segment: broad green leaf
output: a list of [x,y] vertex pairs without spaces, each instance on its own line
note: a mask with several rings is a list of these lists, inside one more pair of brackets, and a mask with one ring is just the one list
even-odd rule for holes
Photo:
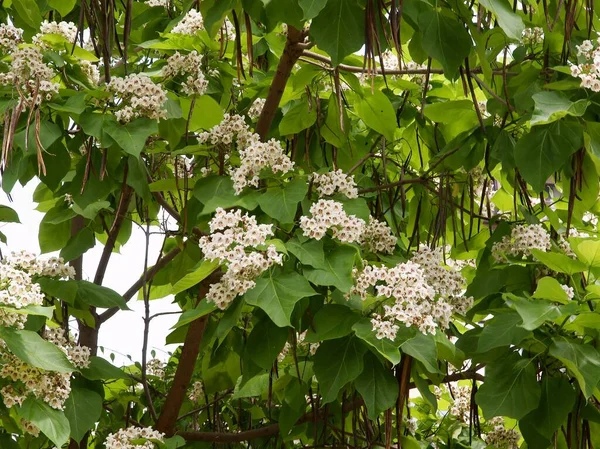
[[187,310],[181,314],[179,319],[177,323],[171,327],[172,329],[176,329],[192,322],[199,318],[215,311],[218,308],[214,302],[205,301],[201,301],[199,305],[193,309]]
[[288,251],[298,258],[302,264],[310,266],[319,269],[326,269],[325,260],[325,254],[323,248],[323,240],[318,240],[310,239],[304,242],[302,242],[296,237],[287,241],[285,245]]
[[267,313],[271,319],[277,326],[282,327],[291,326],[290,318],[296,303],[301,299],[318,294],[312,288],[306,279],[297,273],[293,272],[284,274],[269,272],[267,275],[256,280],[256,286],[244,295],[245,301],[249,304],[259,307]]
[[325,265],[326,269],[322,270],[321,269],[307,268],[304,269],[304,275],[306,279],[316,285],[333,286],[346,293],[349,292],[353,285],[352,270],[354,266],[354,260],[356,255],[356,251],[353,247],[347,246],[338,246],[332,251],[328,251],[325,257]]
[[131,379],[122,369],[116,367],[103,358],[95,356],[90,356],[90,365],[86,368],[79,369],[84,377],[90,380],[101,380],[124,379]]
[[28,315],[43,316],[49,319],[52,319],[54,310],[54,307],[47,307],[36,305],[29,305],[29,306],[17,309],[12,307],[0,306],[0,309],[19,314]]
[[535,108],[530,122],[532,126],[550,123],[558,120],[568,115],[575,116],[582,116],[585,112],[590,103],[589,101],[584,99],[573,102],[570,101],[566,95],[558,92],[548,91],[544,91],[533,95],[532,97],[535,103]]
[[220,207],[225,209],[237,206],[250,210],[256,208],[258,204],[257,199],[258,196],[256,191],[251,190],[243,192],[239,195],[235,194],[231,177],[227,176],[209,176],[198,180],[195,184],[193,194],[204,206],[202,214],[210,214]]
[[468,100],[454,100],[452,101],[439,102],[428,105],[425,109],[424,116],[433,121],[433,122],[445,124],[450,124],[454,122],[463,120],[467,121],[477,119],[476,113],[472,102]]
[[82,387],[73,386],[70,394],[65,403],[64,413],[70,425],[71,436],[75,441],[80,442],[84,436],[86,432],[93,428],[98,420],[99,421],[103,409],[102,405],[103,401],[102,397],[96,392]]
[[390,369],[386,369],[378,359],[372,353],[366,353],[364,360],[364,368],[362,373],[356,378],[355,382],[356,388],[363,398],[370,418],[375,419],[384,411],[394,406],[396,403],[399,391],[398,382]]
[[258,202],[261,209],[273,218],[282,223],[290,223],[294,222],[299,203],[305,198],[308,190],[308,185],[306,179],[302,177],[297,177],[288,182],[284,183],[282,187],[271,187],[264,193],[258,197]]
[[415,336],[401,344],[400,348],[402,352],[411,356],[421,362],[430,373],[439,373],[440,371],[437,365],[438,357],[437,348],[434,335],[428,334],[426,335],[418,331]]
[[312,19],[317,16],[320,12],[327,4],[327,0],[298,0],[299,5],[302,9],[304,13],[303,20],[308,20]]
[[480,4],[493,13],[502,29],[509,38],[515,40],[521,40],[523,30],[526,28],[522,19],[518,14],[514,12],[511,6],[507,0],[479,0]]
[[450,79],[454,77],[465,58],[469,55],[472,45],[471,39],[465,27],[460,22],[437,11],[431,10],[419,15],[419,26],[423,33],[422,46],[426,53],[441,63],[446,77]]
[[521,174],[527,183],[537,192],[541,192],[548,178],[565,164],[573,153],[583,146],[582,127],[578,123],[559,121],[550,124],[532,128],[530,132],[518,140],[515,149],[515,162]]
[[69,440],[70,430],[69,422],[62,411],[56,410],[52,408],[40,399],[28,397],[20,408],[19,413],[20,416],[36,425],[41,431],[45,435],[58,447],[61,447]]
[[600,123],[596,122],[586,121],[586,131],[587,135],[586,142],[586,146],[591,154],[593,154],[596,158],[600,158]]
[[207,277],[217,269],[219,265],[219,260],[210,261],[208,260],[203,260],[195,270],[185,275],[173,285],[171,294],[175,295],[196,285]]
[[77,235],[72,236],[64,247],[60,250],[60,256],[66,261],[71,261],[83,255],[86,251],[95,246],[95,235],[92,229],[85,227],[76,234]]
[[245,350],[247,355],[255,364],[264,369],[269,370],[273,367],[273,363],[281,352],[288,338],[289,334],[288,328],[278,326],[265,315],[254,327],[247,338]]
[[283,117],[279,125],[279,132],[281,136],[293,135],[313,126],[316,121],[317,115],[314,105],[311,107],[307,101],[303,101],[292,107]]
[[519,421],[519,428],[523,435],[529,447],[533,449],[543,449],[547,448],[539,438],[544,439],[549,443],[555,431],[559,429],[562,423],[566,420],[568,415],[571,411],[576,399],[576,393],[569,381],[563,377],[551,377],[545,376],[542,380],[541,398],[538,408],[532,411]]
[[42,17],[37,1],[33,0],[19,0],[11,3],[16,13],[27,26],[37,31],[42,21]]
[[364,12],[357,0],[328,0],[326,5],[316,17],[312,21],[310,29],[311,34],[319,48],[325,51],[331,58],[333,67],[338,65],[345,57],[359,50],[364,45]]
[[399,349],[399,343],[390,340],[386,338],[380,339],[377,338],[370,319],[364,317],[353,325],[352,328],[355,332],[356,336],[373,348],[380,354],[388,360],[394,365],[397,365],[401,359]]
[[[241,386],[237,384],[232,399],[236,399],[250,397],[256,397],[260,396],[268,390],[269,386],[269,373],[263,373],[249,379],[245,384]],[[239,378],[241,381],[242,377]]]
[[600,240],[595,240],[587,239],[577,244],[574,250],[580,260],[585,264],[590,267],[600,267]]
[[[348,128],[350,124],[344,107],[340,113],[335,94],[332,94],[329,99],[325,124],[321,129],[321,134],[325,141],[338,148],[344,147],[347,142],[347,134],[349,130]],[[344,126],[342,127],[342,122]]]
[[131,122],[123,125],[115,121],[109,121],[105,122],[103,129],[125,152],[136,157],[138,157],[146,145],[146,141],[149,136],[158,132],[157,121],[146,118],[139,118]]
[[5,222],[20,223],[20,221],[17,212],[13,209],[7,206],[1,205],[0,206],[0,222]]
[[520,419],[539,405],[541,390],[536,378],[536,366],[534,361],[520,356],[513,352],[508,356],[492,362],[486,366],[486,376],[485,381],[476,394],[476,399],[483,412],[485,419],[490,419],[496,416],[506,416],[516,419]]
[[117,307],[122,310],[129,310],[129,309],[124,298],[113,290],[106,287],[97,285],[88,281],[80,280],[78,281],[65,281],[65,282],[77,284],[77,297],[82,303],[102,308],[106,308]]
[[555,337],[549,350],[549,354],[562,362],[576,378],[579,384],[580,388],[586,399],[592,396],[596,387],[600,381],[600,355],[597,349],[588,344],[583,344],[561,337]]
[[397,127],[396,116],[392,105],[389,99],[383,92],[377,90],[373,92],[366,92],[364,96],[356,101],[354,105],[357,114],[367,126],[381,134],[391,143],[394,139],[394,133]]
[[561,273],[565,273],[571,275],[585,271],[587,268],[585,264],[577,260],[560,253],[546,252],[532,248],[531,252],[536,259],[552,270]]
[[336,304],[326,304],[316,313],[308,330],[304,341],[310,343],[316,343],[322,341],[344,337],[352,332],[352,327],[361,317],[348,307]]
[[512,312],[495,316],[492,320],[486,321],[483,327],[478,341],[477,352],[484,352],[499,347],[519,344],[530,332],[522,327],[522,318],[518,313]]
[[531,300],[514,296],[511,296],[509,301],[507,301],[510,307],[517,311],[524,322],[520,326],[527,330],[531,331],[536,329],[547,321],[551,321],[561,316],[562,313],[559,307],[545,300]]
[[[193,109],[189,124],[189,131],[194,131],[207,130],[219,124],[223,118],[223,110],[219,104],[214,99],[208,95],[204,95],[194,99],[194,109]],[[191,101],[186,99],[180,99],[183,118],[184,117],[188,118],[191,105]]]
[[71,364],[63,352],[55,345],[43,339],[41,336],[34,332],[26,330],[19,330],[11,328],[0,327],[0,339],[4,341],[11,352],[23,361],[35,367],[46,370],[67,373],[75,370],[74,366]]
[[314,357],[314,371],[320,385],[321,393],[323,397],[323,403],[329,403],[337,399],[338,392],[349,382],[353,381],[360,375],[363,370],[363,357],[367,348],[357,337],[346,337],[340,339],[328,340],[320,344]]
[[566,291],[562,288],[560,283],[554,278],[547,276],[539,280],[538,284],[533,296],[535,298],[541,299],[545,299],[556,302],[567,304],[569,301]]
[[74,7],[78,0],[48,0],[48,6],[57,10],[61,16],[65,16],[72,11]]

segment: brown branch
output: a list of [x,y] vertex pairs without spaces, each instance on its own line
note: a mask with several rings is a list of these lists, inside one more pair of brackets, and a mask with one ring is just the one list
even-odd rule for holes
[[[208,317],[208,314],[190,323],[182,349],[181,354],[173,382],[166,399],[162,407],[161,413],[155,426],[158,431],[171,435],[174,431],[181,407],[185,399],[187,390],[194,371],[195,364],[199,353],[200,344],[202,340]],[[199,299],[205,298],[210,286],[214,281],[214,276],[210,276],[200,284]]]
[[121,195],[113,223],[109,231],[107,240],[102,253],[94,279],[94,284],[101,285],[105,275],[111,255],[116,243],[117,238],[124,220],[131,200],[133,196],[133,189],[126,184],[127,174],[127,168],[124,175]]
[[299,44],[303,41],[305,36],[303,32],[288,24],[288,33],[285,47],[272,82],[256,127],[257,134],[264,140],[268,133],[280,102],[286,85],[294,66],[302,54],[303,50]]
[[[146,281],[150,281],[157,273],[180,253],[182,249],[179,247],[175,247],[165,255],[161,256],[153,267],[149,268],[146,274]],[[144,283],[144,277],[142,276],[122,295],[126,301],[130,300],[142,287]],[[100,314],[97,320],[98,324],[102,324],[113,316],[119,311],[119,307],[113,307]]]
[[368,193],[382,190],[408,184],[421,183],[427,182],[422,178],[414,178],[412,179],[406,179],[387,184],[384,184],[370,188],[360,189],[358,193],[360,194],[364,193]]

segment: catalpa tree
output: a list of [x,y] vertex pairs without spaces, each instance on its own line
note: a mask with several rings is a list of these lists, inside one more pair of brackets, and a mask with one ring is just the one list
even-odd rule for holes
[[[0,215],[6,223],[20,220],[8,203],[15,184],[35,183],[34,201],[44,216],[39,227],[40,255],[9,250],[19,243],[8,241],[0,269],[0,445],[1,449],[101,449],[238,447],[461,448],[591,448],[600,446],[600,313],[600,242],[598,235],[600,152],[600,42],[595,32],[600,20],[593,1],[563,0],[526,1],[488,0],[441,2],[425,0],[4,0],[0,16],[0,105],[2,190],[7,194]],[[98,337],[112,316],[126,312],[132,300],[145,305],[142,362],[120,367],[100,356]],[[163,236],[161,252],[140,251],[144,271],[122,273],[131,282],[129,290],[117,294],[104,279],[113,253],[126,246],[133,230]],[[166,360],[151,357],[147,336],[162,330],[153,325],[152,300],[171,296],[181,313],[175,327],[164,335],[166,343],[180,345]],[[96,245],[102,251],[94,273],[82,273],[82,262]]]

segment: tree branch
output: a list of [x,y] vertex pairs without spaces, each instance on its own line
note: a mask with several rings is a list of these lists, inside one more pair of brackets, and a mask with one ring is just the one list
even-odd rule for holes
[[297,62],[303,51],[300,45],[305,37],[303,32],[288,24],[288,30],[286,44],[281,57],[274,77],[272,82],[256,127],[256,131],[263,141],[268,133],[280,102],[286,85],[296,61]]

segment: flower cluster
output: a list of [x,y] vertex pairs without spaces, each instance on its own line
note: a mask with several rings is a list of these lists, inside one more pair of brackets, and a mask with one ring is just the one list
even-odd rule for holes
[[195,381],[193,384],[192,389],[189,395],[189,399],[193,402],[198,402],[203,398],[204,394],[204,390],[203,385],[201,381]]
[[[303,350],[310,355],[315,355],[320,343],[309,343],[305,342],[305,339],[307,331],[301,333],[297,333],[296,337],[297,349]],[[287,341],[277,358],[278,362],[282,362],[288,354],[292,348],[292,345]]]
[[45,334],[45,339],[59,347],[75,367],[80,368],[87,368],[90,363],[90,349],[86,346],[78,346],[71,341],[66,339],[64,330],[59,328],[55,329],[46,329]]
[[333,237],[343,242],[360,242],[362,238],[362,233],[365,227],[365,221],[353,215],[347,215],[343,208],[343,204],[332,200],[326,200],[322,199],[311,205],[310,212],[313,217],[302,216],[300,219],[300,226],[305,236],[319,240],[323,238],[330,228],[332,231]]
[[33,107],[39,105],[45,100],[51,100],[58,90],[61,85],[52,81],[56,75],[53,69],[44,63],[42,54],[38,48],[34,47],[28,47],[15,50],[12,55],[12,60],[9,73],[0,74],[0,85],[10,85],[15,87],[18,92],[22,104],[26,107]]
[[471,413],[471,400],[472,390],[470,386],[460,386],[456,385],[450,387],[452,391],[452,395],[453,399],[449,411],[449,413],[455,417],[459,421],[466,424],[470,423]]
[[496,417],[487,422],[494,429],[487,433],[485,437],[485,441],[487,445],[500,449],[517,449],[520,438],[520,434],[514,429],[507,429],[504,424],[504,421],[502,417]]
[[100,75],[99,71],[98,66],[88,61],[84,60],[79,60],[78,64],[81,70],[86,76],[91,84],[95,86],[99,84],[100,80]]
[[543,43],[544,39],[544,32],[542,28],[538,27],[532,28],[527,28],[523,30],[521,40],[524,45],[528,45],[535,46]]
[[258,119],[258,118],[262,112],[264,105],[266,101],[264,98],[257,98],[252,104],[250,108],[249,109],[247,114],[250,119],[254,120]]
[[195,9],[190,9],[180,22],[171,30],[171,33],[176,34],[195,35],[199,31],[204,30],[204,25],[203,18],[200,12]]
[[531,249],[537,249],[543,251],[548,251],[551,247],[551,242],[550,235],[542,225],[534,224],[536,225],[519,225],[513,228],[510,236],[504,236],[502,240],[494,244],[492,248],[492,255],[496,261],[506,261],[506,256],[519,257],[525,259],[531,255]]
[[159,84],[155,84],[146,74],[132,74],[122,78],[116,77],[111,79],[107,87],[108,91],[114,94],[118,100],[118,109],[115,113],[115,117],[121,122],[126,123],[140,117],[145,117],[156,120],[166,117],[166,112],[164,105],[167,99],[166,93]]
[[218,283],[212,284],[207,295],[207,300],[213,302],[221,309],[225,309],[235,297],[244,293],[256,285],[255,279],[274,264],[282,265],[282,255],[278,254],[274,245],[268,245],[265,250],[257,250],[257,247],[266,246],[266,238],[273,235],[272,224],[257,224],[256,218],[247,214],[243,215],[240,210],[228,212],[221,208],[217,208],[214,218],[209,222],[210,235],[201,237],[199,244],[206,258],[210,260],[218,260],[223,264],[227,264],[227,271]]
[[150,7],[161,7],[168,8],[169,2],[171,0],[146,0],[145,3],[147,5]]
[[12,383],[2,388],[0,392],[4,403],[7,408],[10,408],[16,404],[21,405],[28,396],[32,395],[44,401],[51,407],[57,409],[64,409],[64,404],[70,393],[70,374],[47,371],[31,366],[22,361],[14,355],[5,351],[0,356],[3,362],[2,368],[0,370],[0,378],[10,379]]
[[[115,433],[108,435],[105,442],[106,449],[154,449],[156,446],[153,440],[164,442],[164,434],[154,430],[150,427],[145,428],[137,427],[129,427],[124,429],[119,430]],[[143,443],[137,440],[146,440]]]
[[8,54],[17,49],[19,44],[23,42],[23,30],[8,24],[0,23],[0,53],[4,54]]
[[17,313],[16,310],[22,309],[30,305],[42,305],[44,297],[39,285],[33,282],[28,272],[19,268],[6,263],[0,263],[0,325],[7,327],[23,328],[27,318],[26,314]]
[[208,86],[208,82],[205,78],[201,70],[202,57],[195,50],[186,55],[182,55],[178,52],[167,59],[167,64],[163,69],[163,74],[168,77],[174,77],[182,74],[185,79],[182,85],[183,92],[189,95],[204,95]]
[[25,432],[37,437],[39,436],[40,431],[39,427],[38,427],[30,421],[21,418],[20,423],[21,427]]
[[579,64],[571,66],[571,75],[581,79],[581,87],[590,89],[594,92],[600,92],[600,37],[595,44],[588,40],[583,41],[582,45],[577,46],[578,56],[583,62]]
[[212,145],[230,145],[234,143],[242,147],[248,145],[253,138],[253,134],[245,122],[243,117],[239,115],[226,113],[221,123],[215,126],[208,131],[199,134],[198,139],[200,143],[209,143]]
[[5,263],[24,271],[33,276],[57,277],[64,278],[72,278],[76,275],[73,267],[65,263],[63,259],[59,257],[50,257],[46,259],[37,257],[32,253],[24,251],[13,252],[5,259]]
[[146,367],[147,374],[155,376],[162,380],[165,378],[165,364],[160,359],[154,358],[147,362]]
[[583,221],[589,223],[592,227],[597,228],[598,224],[598,216],[595,214],[591,212],[585,212],[582,217]]
[[340,193],[351,199],[358,197],[358,192],[353,175],[347,175],[340,169],[331,172],[320,174],[316,173],[312,174],[312,181],[320,197],[333,195],[336,193]]
[[72,44],[76,42],[78,29],[74,23],[61,21],[61,22],[52,21],[51,23],[46,20],[40,25],[40,32],[32,38],[32,42],[42,48],[49,47],[44,40],[44,35],[59,35]]
[[364,228],[362,232],[361,242],[362,246],[372,253],[376,253],[378,252],[392,254],[396,245],[397,239],[393,234],[391,228],[384,223],[370,216],[368,224]]

